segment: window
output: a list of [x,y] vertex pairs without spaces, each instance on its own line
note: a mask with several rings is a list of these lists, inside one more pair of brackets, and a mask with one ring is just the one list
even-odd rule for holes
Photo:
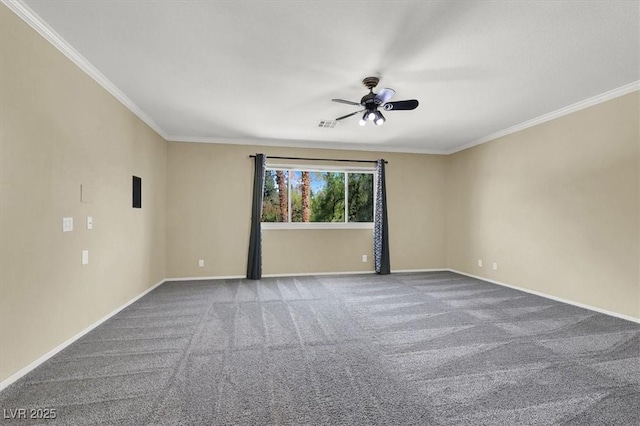
[[308,224],[326,224],[320,227],[339,227],[343,226],[360,227],[356,224],[368,224],[368,228],[373,221],[374,171],[349,170],[339,171],[332,170],[288,168],[280,167],[268,167],[266,171],[263,199],[262,223]]

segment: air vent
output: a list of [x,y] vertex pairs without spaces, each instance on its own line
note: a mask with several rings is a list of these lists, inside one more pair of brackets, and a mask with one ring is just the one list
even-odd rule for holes
[[329,128],[335,128],[338,123],[337,121],[333,120],[331,121],[320,121],[318,127]]

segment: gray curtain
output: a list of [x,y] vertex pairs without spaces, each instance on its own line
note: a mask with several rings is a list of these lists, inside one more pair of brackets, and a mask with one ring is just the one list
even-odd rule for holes
[[263,198],[265,174],[266,162],[266,156],[263,154],[256,154],[255,160],[252,203],[250,239],[249,245],[247,271],[247,279],[257,280],[261,279],[262,268],[261,245],[261,219]]
[[376,200],[374,214],[374,263],[376,273],[383,275],[390,274],[389,237],[386,198],[385,173],[385,161],[381,159],[377,161],[376,169],[377,173],[377,185]]

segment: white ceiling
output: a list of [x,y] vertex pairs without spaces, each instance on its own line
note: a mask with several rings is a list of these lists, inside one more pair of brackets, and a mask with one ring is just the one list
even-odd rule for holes
[[[481,142],[504,130],[584,100],[625,86],[636,88],[640,79],[640,1],[285,1],[110,1],[2,0],[31,17],[33,25],[74,48],[77,62],[85,59],[104,76],[97,78],[167,139],[171,140],[447,153]],[[341,122],[336,128],[320,128],[317,123],[353,112],[357,107],[331,102],[332,97],[358,101],[367,92],[360,80],[369,75],[381,76],[379,88],[392,87],[397,93],[393,100],[418,99],[421,105],[414,111],[389,111],[386,125],[359,127],[357,115]]]

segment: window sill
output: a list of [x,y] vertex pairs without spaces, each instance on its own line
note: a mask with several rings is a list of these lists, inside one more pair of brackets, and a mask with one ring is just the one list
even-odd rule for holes
[[327,223],[283,223],[263,222],[261,225],[262,230],[282,230],[301,229],[305,230],[312,229],[374,229],[374,223],[335,223],[331,222]]

